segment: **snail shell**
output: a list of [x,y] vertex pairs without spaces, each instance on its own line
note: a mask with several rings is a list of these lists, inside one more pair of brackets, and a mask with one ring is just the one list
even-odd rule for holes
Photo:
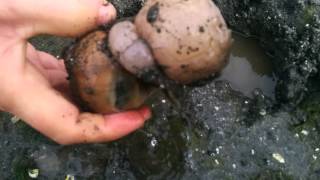
[[137,108],[143,104],[147,96],[147,92],[142,85],[138,82],[136,78],[124,70],[113,58],[107,47],[107,40],[108,34],[103,31],[97,30],[80,39],[68,52],[72,54],[66,59],[66,64],[69,75],[71,87],[73,92],[76,96],[82,106],[88,107],[90,111],[98,113],[112,113]]

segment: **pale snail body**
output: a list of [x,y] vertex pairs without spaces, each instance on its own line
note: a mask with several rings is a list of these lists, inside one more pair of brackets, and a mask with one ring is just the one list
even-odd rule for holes
[[[221,70],[225,66],[226,62],[232,42],[231,33],[227,27],[218,8],[213,3],[211,0],[189,0],[185,1],[169,0],[148,0],[145,5],[140,11],[133,22],[129,21],[122,21],[113,25],[109,32],[98,31],[91,33],[80,40],[75,47],[72,52],[75,63],[71,64],[68,68],[68,72],[73,76],[73,88],[80,99],[88,105],[92,111],[100,113],[108,113],[137,108],[145,101],[146,93],[141,85],[133,75],[139,77],[145,72],[149,72],[150,69],[161,69],[165,75],[177,83],[186,84],[205,78]],[[120,92],[117,91],[117,84],[118,78],[122,80],[124,89]],[[101,44],[108,44],[103,48]],[[118,94],[123,92],[123,96]],[[99,45],[92,45],[95,43]]]
[[137,34],[135,25],[129,21],[123,21],[115,24],[110,30],[108,43],[112,54],[116,56],[116,58],[123,67],[127,70],[133,74],[138,74],[142,70],[149,67],[155,66],[155,62],[151,50],[143,40]]

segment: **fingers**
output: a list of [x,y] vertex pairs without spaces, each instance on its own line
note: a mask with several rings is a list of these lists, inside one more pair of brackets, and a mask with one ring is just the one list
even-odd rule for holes
[[145,107],[143,108],[142,108],[138,111],[134,111],[116,114],[104,116],[105,120],[105,124],[106,132],[112,132],[109,136],[111,140],[115,140],[120,138],[128,134],[128,132],[132,132],[139,128],[143,125],[145,120],[147,120],[151,118],[151,113],[149,108]]
[[143,126],[144,122],[151,117],[150,109],[146,108],[141,109],[136,111],[132,111],[126,112],[110,115],[106,115],[104,116],[95,114],[85,113],[80,114],[77,119],[75,127],[72,131],[70,131],[71,135],[67,137],[69,138],[64,137],[62,138],[58,137],[58,139],[62,139],[62,144],[70,144],[79,143],[96,142],[94,143],[101,142],[112,141],[118,139],[127,135],[134,131]]
[[[35,1],[25,0],[14,0],[10,1],[4,1],[0,2],[0,5],[8,8],[4,9],[5,13],[0,18],[13,21],[15,23],[25,27],[27,30],[26,36],[30,37],[36,34],[41,34],[45,33],[63,36],[75,36],[83,33],[99,25],[110,21],[115,18],[116,14],[115,8],[109,3],[107,3],[103,0],[54,0],[56,1],[48,0],[39,0]],[[6,10],[10,8],[10,12]]]
[[59,69],[63,71],[65,71],[64,63],[60,61],[53,56],[49,54],[35,49],[34,46],[29,43],[27,44],[26,55],[27,59],[33,63],[34,64],[38,64],[45,69],[54,69],[58,70]]
[[26,72],[22,78],[11,84],[11,88],[4,94],[10,94],[5,101],[11,103],[6,105],[5,109],[20,117],[31,126],[52,139],[61,144],[85,143],[90,142],[104,142],[114,140],[124,136],[130,133],[143,125],[146,119],[151,117],[149,109],[144,108],[139,111],[134,111],[107,116],[86,113],[80,114],[76,106],[69,102],[60,94],[48,86],[45,79],[31,66],[26,65]]
[[68,75],[65,68],[63,61],[59,61],[51,55],[44,52],[39,51],[35,50],[35,49],[32,45],[28,44],[27,46],[27,50],[26,54],[28,62],[32,64],[49,82],[53,87],[63,87],[63,89],[67,89],[64,87],[67,87],[68,83],[67,79]]

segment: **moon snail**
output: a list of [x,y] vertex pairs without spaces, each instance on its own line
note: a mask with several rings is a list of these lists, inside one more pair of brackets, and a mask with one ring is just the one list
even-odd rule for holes
[[148,95],[148,91],[142,82],[143,76],[149,76],[151,72],[161,72],[170,79],[180,84],[189,84],[209,76],[220,71],[226,65],[232,43],[231,32],[228,28],[219,10],[211,0],[189,0],[185,1],[171,0],[148,0],[133,21],[128,20],[124,20],[117,22],[108,30],[96,30],[79,39],[69,50],[66,60],[67,69],[70,77],[70,82],[72,90],[77,97],[90,111],[101,113],[112,113],[130,109],[134,109],[142,105]]

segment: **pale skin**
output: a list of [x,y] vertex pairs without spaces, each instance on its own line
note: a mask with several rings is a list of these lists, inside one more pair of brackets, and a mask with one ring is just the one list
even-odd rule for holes
[[90,143],[101,142],[106,142],[118,139],[129,134],[142,126],[151,116],[150,109],[146,107],[136,110],[110,115],[106,115],[81,112],[78,107],[69,100],[67,75],[63,61],[58,61],[55,57],[43,52],[37,51],[31,44],[27,43],[27,39],[39,34],[49,34],[62,36],[75,37],[84,33],[100,25],[112,21],[116,16],[116,11],[112,5],[103,0],[6,0],[1,0],[0,5],[0,79],[1,84],[0,89],[0,110],[9,112],[18,116],[28,124],[43,134],[60,144]]

